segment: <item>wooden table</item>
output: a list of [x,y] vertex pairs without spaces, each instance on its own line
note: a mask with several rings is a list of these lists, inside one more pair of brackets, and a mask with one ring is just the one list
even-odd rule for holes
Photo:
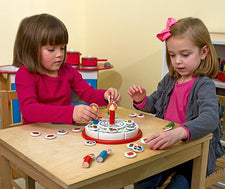
[[[144,152],[138,153],[136,158],[130,159],[125,158],[123,154],[129,150],[125,144],[117,145],[111,145],[97,144],[94,146],[85,146],[85,140],[80,133],[75,133],[70,130],[75,127],[70,125],[37,123],[24,126],[15,127],[7,129],[0,130],[0,135],[1,155],[0,164],[2,185],[0,188],[11,189],[10,176],[10,161],[24,171],[29,176],[48,189],[73,189],[77,188],[88,189],[117,189],[143,179],[194,158],[192,189],[202,189],[204,188],[208,147],[211,136],[209,135],[201,139],[187,143],[179,143],[167,150],[149,150],[146,145],[142,144],[145,149]],[[161,131],[164,126],[168,124],[168,121],[162,120],[146,114],[144,118],[132,118],[139,126],[143,133],[143,137],[147,137],[157,132]],[[97,156],[101,151],[108,148],[112,148],[112,152],[103,163],[98,163],[94,160],[91,164],[90,168],[82,168],[83,157],[88,154],[93,153]],[[118,119],[129,119],[128,114],[135,111],[119,107],[116,112]],[[65,129],[69,131],[68,135],[58,136],[52,140],[45,139],[45,134],[56,133],[60,129]],[[38,137],[31,137],[30,131],[42,131],[42,135]],[[100,116],[107,117],[107,109],[100,109]],[[141,144],[139,139],[136,143]]]

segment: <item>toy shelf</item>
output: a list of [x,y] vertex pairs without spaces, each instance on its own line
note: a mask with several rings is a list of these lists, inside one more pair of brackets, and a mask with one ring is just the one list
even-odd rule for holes
[[[220,61],[225,60],[225,32],[221,31],[222,32],[210,32],[210,36],[212,40],[212,42],[216,50],[218,57],[219,59],[220,57]],[[216,79],[213,79],[214,82],[216,86],[217,91],[217,95],[218,94],[225,96],[225,83]]]

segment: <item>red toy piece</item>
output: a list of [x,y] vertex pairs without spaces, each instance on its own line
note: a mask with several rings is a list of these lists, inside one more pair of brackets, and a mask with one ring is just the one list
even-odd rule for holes
[[94,154],[90,154],[84,157],[83,165],[82,163],[83,168],[89,168],[90,166],[91,160],[95,157]]

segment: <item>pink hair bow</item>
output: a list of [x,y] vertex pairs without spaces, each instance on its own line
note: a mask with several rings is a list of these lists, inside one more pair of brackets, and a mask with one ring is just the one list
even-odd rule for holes
[[170,31],[170,27],[175,24],[179,22],[175,19],[173,18],[168,18],[166,26],[166,29],[162,30],[158,35],[157,33],[157,38],[161,40],[162,42],[169,38],[171,35]]

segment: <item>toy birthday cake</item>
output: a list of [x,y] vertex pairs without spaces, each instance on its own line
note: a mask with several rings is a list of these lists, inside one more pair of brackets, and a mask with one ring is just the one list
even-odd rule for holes
[[92,123],[85,126],[85,131],[86,135],[90,137],[95,139],[106,140],[122,140],[129,139],[134,137],[138,134],[139,130],[138,126],[134,121],[130,120],[120,120],[122,119],[115,120],[115,124],[112,125],[110,124],[108,119],[103,119],[98,122],[98,124],[96,124]]
[[[115,119],[115,111],[117,107],[115,103],[111,103],[108,105],[109,115],[109,119],[103,119],[95,120],[87,125],[86,125],[84,130],[83,131],[83,137],[89,140],[94,140],[99,143],[108,144],[118,144],[131,142],[139,139],[142,135],[142,133],[138,126],[133,120],[129,120]],[[98,108],[94,107],[92,108],[96,109]]]

